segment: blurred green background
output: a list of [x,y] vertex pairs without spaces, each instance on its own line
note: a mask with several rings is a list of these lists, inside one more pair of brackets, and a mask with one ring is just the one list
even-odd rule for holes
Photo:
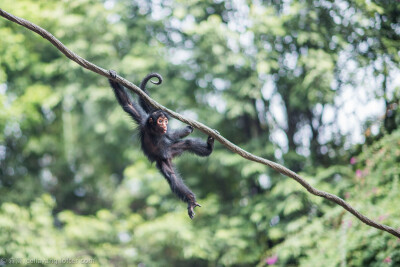
[[[94,266],[400,266],[400,240],[391,235],[367,226],[335,204],[309,194],[296,182],[273,171],[262,165],[247,161],[217,143],[214,153],[208,159],[188,155],[176,160],[177,167],[202,204],[193,222],[188,218],[185,205],[172,194],[167,183],[140,151],[133,123],[117,104],[105,78],[86,70],[69,60],[43,38],[16,24],[0,17],[0,265],[8,265],[10,258],[25,260],[16,265],[26,265],[27,259],[94,259]],[[370,1],[366,0],[206,1],[159,0],[53,1],[1,0],[0,8],[47,29],[69,48],[84,58],[106,69],[115,69],[120,75],[137,84],[148,72],[159,72],[165,79],[161,86],[148,86],[152,97],[165,106],[216,129],[231,141],[254,154],[278,162],[299,173],[317,188],[340,196],[365,215],[384,224],[399,228],[400,126],[400,2],[387,0]],[[204,135],[196,131],[193,135],[206,139]],[[184,126],[173,120],[172,127]],[[40,262],[28,266],[48,265]]]

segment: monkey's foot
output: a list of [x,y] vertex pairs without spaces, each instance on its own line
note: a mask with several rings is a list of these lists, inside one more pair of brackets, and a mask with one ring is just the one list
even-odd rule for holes
[[117,74],[115,70],[109,70],[109,73],[112,78],[116,78]]
[[195,202],[190,202],[192,203],[188,203],[188,214],[191,219],[193,219],[195,215],[194,208],[197,207],[201,207],[201,205],[199,203]]

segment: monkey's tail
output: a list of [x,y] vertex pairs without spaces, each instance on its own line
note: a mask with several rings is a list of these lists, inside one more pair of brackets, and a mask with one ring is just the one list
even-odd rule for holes
[[157,73],[150,73],[143,79],[140,85],[140,88],[147,93],[146,90],[146,88],[147,82],[153,78],[157,78],[159,80],[156,82],[152,81],[150,82],[156,85],[160,85],[162,83],[163,79],[161,75]]

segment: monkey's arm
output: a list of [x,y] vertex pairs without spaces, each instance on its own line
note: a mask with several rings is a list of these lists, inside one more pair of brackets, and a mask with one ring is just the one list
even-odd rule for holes
[[214,138],[210,136],[209,136],[206,142],[198,138],[189,138],[181,140],[171,145],[171,154],[173,158],[179,156],[184,152],[187,151],[203,157],[209,156],[213,151],[214,145]]
[[201,207],[201,205],[197,203],[194,193],[185,185],[181,178],[177,175],[171,162],[171,160],[163,160],[157,162],[156,166],[167,180],[173,193],[175,193],[180,199],[188,204],[188,215],[192,220],[195,214],[194,211],[195,206]]
[[[148,95],[149,95],[148,91],[146,90],[146,86],[147,82],[153,78],[157,78],[158,80],[158,82],[156,82],[150,81],[154,84],[159,85],[162,83],[162,77],[160,74],[156,73],[150,73],[143,79],[139,87]],[[152,108],[142,97],[139,97],[139,103],[146,113],[151,113],[149,112],[153,109]]]
[[[146,114],[139,105],[138,106],[135,102],[131,101],[127,93],[123,87],[118,83],[110,79],[109,78],[109,82],[118,101],[121,106],[125,112],[127,112],[139,125],[142,124],[146,116]],[[112,77],[116,77],[116,72],[112,70],[109,70],[110,74]]]
[[177,140],[183,138],[187,136],[193,132],[193,127],[191,126],[186,126],[186,127],[171,131],[171,133],[169,135],[172,139]]

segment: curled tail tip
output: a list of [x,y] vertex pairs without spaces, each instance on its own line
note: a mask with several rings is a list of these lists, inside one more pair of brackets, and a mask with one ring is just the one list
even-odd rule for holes
[[158,80],[157,82],[151,81],[150,82],[156,85],[160,85],[162,83],[163,79],[161,75],[157,73],[151,73],[147,76],[151,79],[152,78],[157,78]]
[[159,82],[155,82],[151,81],[152,84],[159,85],[162,83],[162,80],[157,81]]
[[[150,73],[143,79],[140,85],[140,88],[144,90],[145,90],[146,85],[148,81],[156,85],[160,85],[161,84],[163,80],[161,75],[157,73]],[[152,78],[157,78],[158,80],[157,82],[151,81]]]

